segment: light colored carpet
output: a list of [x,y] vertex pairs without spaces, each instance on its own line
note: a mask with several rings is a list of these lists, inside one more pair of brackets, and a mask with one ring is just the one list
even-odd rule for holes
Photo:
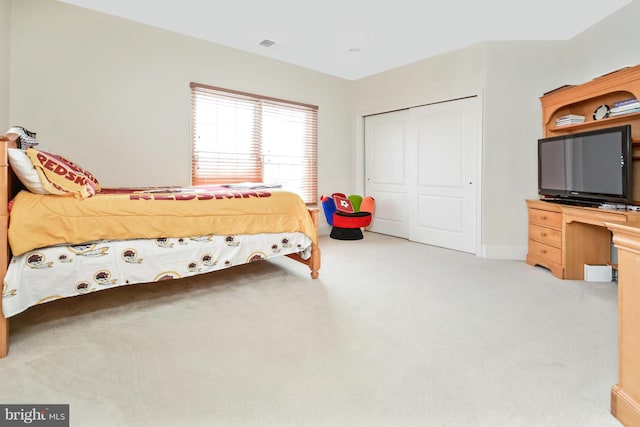
[[349,242],[322,238],[323,262],[319,280],[310,280],[307,268],[289,259],[256,263],[191,279],[125,288],[45,304],[13,318],[9,357],[0,361],[0,403],[69,403],[72,426],[394,427],[435,426],[555,426],[621,426],[609,413],[610,388],[617,380],[617,284],[557,280],[545,269],[514,261],[483,260],[473,256],[367,232],[364,240]]

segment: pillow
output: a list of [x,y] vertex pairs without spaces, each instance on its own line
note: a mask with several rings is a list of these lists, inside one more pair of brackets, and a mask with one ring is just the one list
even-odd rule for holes
[[333,197],[336,207],[337,211],[342,212],[349,213],[353,213],[354,211],[353,207],[350,200],[346,197],[340,194],[334,194]]
[[8,154],[10,166],[18,178],[26,188],[28,190],[33,193],[40,194],[48,194],[48,192],[43,188],[38,174],[30,159],[24,150],[15,148],[8,148]]
[[100,186],[98,180],[90,173],[76,164],[63,157],[30,147],[26,151],[26,153],[37,172],[42,186],[49,194],[66,195],[72,195],[78,199],[82,199],[93,196],[100,191]]

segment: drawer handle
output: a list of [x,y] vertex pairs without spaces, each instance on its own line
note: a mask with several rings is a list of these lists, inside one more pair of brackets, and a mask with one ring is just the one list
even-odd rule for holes
[[547,252],[547,250],[546,249],[542,249],[539,251],[543,254],[546,254]]
[[540,216],[541,220],[547,220],[547,216],[546,215],[542,215]]
[[543,237],[547,237],[547,233],[545,232],[540,232],[540,236]]

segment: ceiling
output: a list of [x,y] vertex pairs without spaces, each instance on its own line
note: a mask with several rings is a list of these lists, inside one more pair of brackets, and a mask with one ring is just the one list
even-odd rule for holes
[[[633,0],[540,0],[524,2],[512,0],[395,0],[391,1],[351,0],[325,0],[310,2],[302,0],[58,0],[63,2],[120,17],[275,59],[349,80],[355,80],[463,47],[486,41],[517,40],[568,40]],[[270,48],[259,45],[264,39],[276,42]]]

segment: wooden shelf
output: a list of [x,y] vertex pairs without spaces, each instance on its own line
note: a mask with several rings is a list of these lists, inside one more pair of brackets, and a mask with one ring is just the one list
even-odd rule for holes
[[[550,132],[576,133],[585,130],[594,129],[604,127],[615,126],[619,124],[625,124],[631,120],[640,119],[640,111],[635,113],[631,113],[614,117],[609,117],[599,120],[586,121],[583,123],[574,124],[562,126],[550,126],[547,130]],[[634,140],[634,142],[640,142],[640,138],[639,140]]]
[[[629,124],[631,128],[631,139],[634,143],[632,156],[633,178],[633,196],[634,204],[640,204],[640,113],[636,112],[597,120],[593,120],[593,113],[599,106],[604,105],[611,107],[617,102],[627,99],[634,98],[640,99],[640,64],[619,70],[594,79],[583,84],[572,86],[546,94],[540,98],[542,106],[542,122],[544,137],[550,137]],[[584,116],[586,122],[561,126],[556,126],[557,119],[569,114],[574,114]]]

